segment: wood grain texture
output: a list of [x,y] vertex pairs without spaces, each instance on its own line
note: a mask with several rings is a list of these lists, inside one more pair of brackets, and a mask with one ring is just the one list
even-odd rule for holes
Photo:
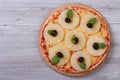
[[[62,80],[112,80],[119,80],[120,78],[120,50],[120,42],[119,44],[120,38],[120,10],[120,0],[70,0],[0,0],[0,80]],[[43,60],[39,52],[38,43],[38,32],[41,24],[46,16],[49,12],[57,7],[68,3],[81,3],[89,5],[94,8],[98,10],[99,12],[103,14],[103,15],[109,23],[112,35],[112,44],[110,53],[107,58],[105,62],[101,68],[86,76],[80,77],[68,77],[57,73],[48,67]]]

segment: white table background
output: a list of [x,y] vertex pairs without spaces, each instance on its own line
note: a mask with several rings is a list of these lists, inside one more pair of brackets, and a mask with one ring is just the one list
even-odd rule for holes
[[[0,0],[0,80],[120,80],[120,0]],[[69,77],[61,75],[49,68],[43,60],[39,52],[38,43],[38,32],[41,24],[46,16],[49,12],[57,7],[68,3],[81,3],[89,5],[94,8],[95,8],[100,12],[101,12],[108,22],[110,26],[112,38],[112,42],[111,51],[105,62],[102,67],[94,72],[86,76],[82,77]]]

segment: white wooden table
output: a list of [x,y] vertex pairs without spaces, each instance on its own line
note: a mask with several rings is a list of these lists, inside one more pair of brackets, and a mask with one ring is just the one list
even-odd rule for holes
[[[120,80],[120,0],[0,0],[0,80]],[[41,24],[46,16],[49,12],[57,7],[68,3],[81,3],[89,5],[101,12],[108,22],[110,26],[112,38],[112,42],[111,51],[105,62],[101,68],[90,74],[86,76],[82,77],[69,77],[59,74],[48,67],[43,60],[39,52],[38,43],[38,32]]]

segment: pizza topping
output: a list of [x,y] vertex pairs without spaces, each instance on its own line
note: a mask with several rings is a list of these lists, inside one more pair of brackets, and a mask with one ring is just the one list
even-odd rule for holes
[[62,53],[61,52],[57,52],[57,57],[62,58],[64,57]]
[[73,15],[73,11],[70,9],[69,9],[66,14],[66,17],[70,19],[72,19]]
[[57,54],[52,58],[51,63],[53,65],[55,65],[59,63],[60,58],[63,58],[63,54],[61,52],[57,52]]
[[98,45],[100,49],[103,49],[107,46],[103,43],[98,43]]
[[86,40],[86,39],[83,33],[78,30],[73,30],[69,32],[68,32],[65,37],[65,43],[67,47],[71,50],[79,50],[83,48],[85,44]]
[[51,64],[54,65],[58,64],[59,60],[60,60],[59,57],[55,56],[54,56],[51,61]]
[[87,25],[88,28],[92,28],[93,26],[93,24],[89,23]]
[[[73,68],[74,70],[79,70],[81,71],[89,68],[91,64],[91,57],[87,54],[82,51],[76,51],[76,50],[80,50],[80,49],[84,48],[85,45],[85,42],[86,42],[86,38],[84,37],[84,34],[82,34],[80,31],[75,30],[72,32],[72,30],[70,31],[71,32],[71,34],[69,34],[67,33],[68,34],[63,36],[64,39],[64,36],[65,36],[65,43],[68,48],[69,48],[67,52],[67,48],[64,47],[63,49],[62,46],[58,46],[57,47],[53,45],[53,49],[50,51],[49,55],[48,55],[50,59],[49,60],[51,60],[51,63],[52,65],[57,65],[59,69],[59,66],[64,65],[69,62],[69,59],[71,59],[70,61],[71,61],[71,64],[70,64],[72,68]],[[98,20],[98,18],[94,15],[91,17],[91,15],[90,16],[88,16],[88,18],[87,17],[84,17],[83,21],[82,21],[82,19],[81,19],[81,23],[80,24],[82,23],[82,25],[84,24],[83,22],[85,22],[85,26],[82,26],[82,27],[87,27],[89,30],[86,29],[86,28],[84,28],[84,30],[83,31],[89,34],[93,34],[93,33],[96,33],[97,31],[99,31],[100,28],[99,23],[101,22]],[[95,39],[93,39],[93,42],[92,41],[90,42],[89,41],[87,42],[87,48],[90,48],[90,46],[92,46],[91,48],[93,48],[94,50],[96,50],[96,52],[93,51],[92,49],[91,52],[90,52],[90,49],[87,49],[90,52],[91,55],[91,52],[93,53],[92,55],[94,55],[94,56],[99,56],[102,55],[106,47],[106,44],[105,41],[102,40],[101,41],[99,39],[98,42],[96,42],[94,41]],[[70,28],[69,28],[69,26],[68,27],[67,29],[74,29],[76,27],[75,25],[77,25],[77,23],[75,24],[74,21],[77,22],[78,21],[79,24],[79,20],[77,20],[77,18],[75,18],[75,20],[74,20],[74,16],[76,16],[76,14],[74,14],[74,16],[73,16],[73,13],[77,13],[75,11],[73,11],[71,9],[67,10],[67,12],[66,12],[66,17],[62,18],[62,23],[60,22],[60,20],[58,20],[58,24],[62,25],[61,27],[63,27],[63,25],[62,24],[66,23],[64,26],[66,27],[67,25],[74,25],[74,26],[70,26]],[[53,29],[51,28],[47,30],[47,34],[50,34],[48,36],[51,36],[51,37],[53,38],[53,37],[56,38],[57,37],[60,35],[58,33],[60,33],[59,29],[58,30],[53,28]],[[71,58],[70,58],[69,49],[71,50],[75,50],[75,54],[72,54]],[[58,43],[64,40],[62,38],[61,41],[57,42]],[[97,51],[101,50],[100,52],[98,52],[98,54],[97,54]],[[51,42],[53,42],[50,38]],[[63,21],[63,19],[66,19]],[[87,25],[86,25],[86,22],[87,22]],[[103,52],[102,49],[104,49]],[[69,22],[70,24],[68,24]],[[66,68],[65,66],[64,68]],[[80,27],[81,27],[81,24]],[[80,28],[83,29],[83,28]],[[73,32],[76,31],[76,32]],[[66,31],[65,34],[66,34]],[[77,60],[74,60],[77,59]],[[74,62],[77,61],[77,62]],[[61,34],[63,34],[61,33]],[[52,37],[52,36],[54,36]],[[89,43],[91,43],[89,44]],[[60,44],[60,45],[62,45]],[[50,48],[52,48],[50,47]],[[66,57],[68,57],[66,58]],[[74,9],[73,9],[74,10]],[[64,15],[65,15],[65,14]],[[62,15],[63,16],[63,15]],[[67,24],[67,25],[66,24]],[[94,27],[94,28],[93,28]],[[77,32],[77,33],[76,33]],[[80,33],[79,33],[80,32]],[[75,34],[74,33],[75,33]],[[59,40],[59,39],[58,39]],[[55,40],[56,41],[56,40]],[[100,42],[99,41],[100,41]],[[102,42],[101,42],[102,41]],[[71,42],[71,43],[70,43]],[[59,45],[59,44],[58,44]],[[99,49],[99,50],[98,50]],[[74,51],[73,51],[74,52]],[[95,54],[94,54],[95,53]],[[69,54],[69,55],[68,55]],[[96,55],[97,54],[97,55]],[[65,70],[64,71],[65,71]]]
[[86,53],[82,51],[79,51],[75,52],[73,55],[72,53],[71,60],[71,66],[76,70],[80,71],[84,71],[84,70],[89,68],[91,65],[91,59],[90,55],[89,55]]
[[70,8],[69,10],[67,10],[65,21],[65,22],[70,23],[73,16],[73,12]]
[[99,49],[99,45],[96,43],[94,43],[93,46],[94,49],[97,50]]
[[80,66],[82,69],[86,69],[86,65],[85,62],[81,62],[80,65]]
[[92,28],[95,23],[97,22],[97,18],[92,18],[88,21],[87,26],[88,28]]
[[73,44],[76,44],[80,41],[79,40],[74,34],[71,40]]
[[48,30],[48,32],[47,30],[48,34],[54,37],[57,36],[57,31],[55,30]]
[[67,18],[65,18],[65,22],[70,23],[71,21],[71,19]]
[[62,27],[58,24],[54,23],[50,23],[48,24],[47,24],[46,28],[45,26],[44,35],[45,41],[51,45],[57,44],[58,43],[62,41],[64,37],[64,31]]
[[50,36],[52,32],[52,30],[49,30],[47,32]]
[[78,60],[80,62],[80,66],[82,69],[86,69],[86,65],[84,61],[84,57],[79,57]]
[[92,14],[87,14],[81,17],[81,21],[80,26],[83,31],[88,34],[93,34],[99,31],[101,26],[100,23],[99,19],[97,18],[98,17]]
[[107,46],[103,43],[94,43],[93,46],[93,47],[95,50],[102,49],[103,49]]
[[[57,62],[59,57],[59,62],[58,63],[56,62],[57,64],[56,64],[57,66],[61,66],[67,63],[69,61],[69,58],[70,58],[70,53],[69,50],[67,49],[66,46],[63,46],[63,45],[57,45],[50,48],[49,50],[49,57],[51,61],[53,59],[53,57],[55,57],[55,60],[57,56]],[[56,57],[55,57],[56,56]]]
[[74,18],[73,17],[73,12],[70,8],[68,11],[67,9],[66,17],[70,19]]
[[92,18],[87,22],[92,24],[94,25],[97,21],[97,18]]
[[66,9],[68,10],[63,10],[65,11],[61,12],[60,16],[59,14],[58,22],[63,28],[68,29],[74,29],[76,26],[77,28],[77,26],[79,23],[79,18],[80,18],[76,11],[75,11],[71,9]]
[[93,56],[101,56],[103,53],[104,55],[104,53],[106,50],[106,41],[104,40],[105,39],[100,36],[92,36],[92,37],[88,39],[86,46],[87,51]]
[[79,57],[78,60],[78,62],[83,62],[84,60],[84,58],[83,57]]

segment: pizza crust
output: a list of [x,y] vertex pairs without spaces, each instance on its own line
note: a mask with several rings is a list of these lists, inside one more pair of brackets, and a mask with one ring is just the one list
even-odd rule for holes
[[[49,67],[58,72],[64,75],[69,76],[82,76],[87,74],[93,71],[97,68],[102,65],[105,60],[105,59],[107,56],[110,50],[111,41],[110,43],[111,40],[110,31],[107,23],[103,16],[97,11],[89,6],[88,6],[81,4],[66,4],[68,5],[64,5],[51,12],[46,18],[44,22],[42,24],[40,28],[40,30],[38,35],[38,39],[39,45],[38,43],[40,51],[40,52],[42,56],[45,61],[49,66]],[[73,9],[76,9],[78,7],[86,9],[92,11],[92,12],[97,14],[97,16],[98,14],[100,18],[105,26],[106,27],[104,27],[107,33],[106,32],[107,36],[106,34],[108,40],[110,41],[107,41],[107,47],[106,51],[98,61],[98,62],[91,67],[87,70],[80,72],[75,72],[77,73],[71,72],[67,73],[69,72],[65,72],[61,70],[60,70],[55,66],[51,65],[50,61],[46,56],[45,54],[47,54],[47,51],[44,49],[43,48],[44,44],[42,40],[43,36],[42,38],[43,34],[43,32],[45,27],[48,22],[50,16],[57,11],[64,9],[62,8],[74,7],[75,6],[77,7]]]

